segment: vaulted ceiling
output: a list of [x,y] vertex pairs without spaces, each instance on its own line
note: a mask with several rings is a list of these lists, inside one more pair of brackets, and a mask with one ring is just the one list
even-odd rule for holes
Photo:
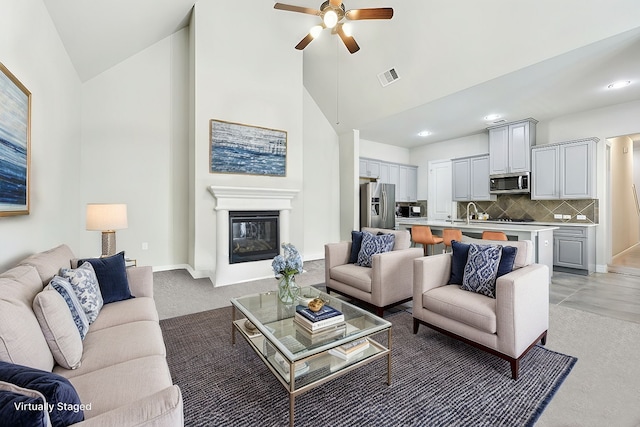
[[[572,113],[640,99],[640,8],[635,0],[521,0],[464,0],[452,1],[430,0],[353,0],[345,2],[345,8],[394,7],[394,18],[388,21],[353,21],[353,34],[362,50],[350,55],[338,38],[325,31],[304,50],[304,85],[339,134],[358,128],[363,139],[405,147],[411,147],[477,133],[489,126],[484,116],[495,112],[508,121],[531,117],[541,121]],[[70,57],[83,82],[186,26],[195,0],[44,0]],[[291,44],[281,48],[292,49],[318,19],[314,16],[274,10],[272,0],[252,0],[247,13],[261,13],[268,21],[270,14],[288,14],[287,28],[278,30],[291,32]],[[384,88],[376,75],[393,67],[401,78]],[[322,0],[283,0],[284,3],[318,9]],[[616,80],[631,80],[632,84],[625,89],[607,90],[606,86]],[[422,129],[432,134],[424,138],[416,136]],[[224,0],[200,0],[218,1],[223,12]]]

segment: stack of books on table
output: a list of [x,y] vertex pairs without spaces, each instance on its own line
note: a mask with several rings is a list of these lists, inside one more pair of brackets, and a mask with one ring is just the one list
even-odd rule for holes
[[369,347],[369,342],[367,338],[363,338],[347,343],[333,349],[329,350],[329,354],[340,358],[344,360],[348,360],[360,354]]
[[296,312],[294,317],[294,321],[308,332],[312,334],[327,332],[340,327],[343,326],[345,321],[344,314],[332,307],[327,305],[323,306],[319,311],[315,312],[299,304],[296,308]]

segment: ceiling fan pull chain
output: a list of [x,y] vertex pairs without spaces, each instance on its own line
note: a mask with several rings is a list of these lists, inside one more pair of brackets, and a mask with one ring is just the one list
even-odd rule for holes
[[340,79],[339,66],[339,46],[338,39],[334,39],[337,41],[335,42],[336,48],[336,125],[340,125],[339,114],[339,83]]

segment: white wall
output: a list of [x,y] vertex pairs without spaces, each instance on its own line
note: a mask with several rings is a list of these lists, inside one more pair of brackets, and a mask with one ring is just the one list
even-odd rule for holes
[[487,154],[489,149],[488,140],[488,132],[426,145],[410,149],[410,155],[411,163],[418,166],[418,192],[417,196],[418,200],[424,200],[428,199],[428,175],[429,177],[428,164],[430,161],[443,160],[475,155]]
[[[157,43],[97,76],[83,85],[82,102],[82,142],[80,168],[83,180],[77,186],[81,196],[81,209],[87,203],[126,203],[128,208],[128,229],[117,231],[117,250],[125,250],[128,256],[137,259],[139,265],[154,265],[156,269],[187,262],[187,231],[188,117],[188,31],[184,29]],[[100,254],[100,232],[83,231],[81,246],[82,254]],[[84,213],[79,226],[84,230]],[[149,246],[147,250],[142,249],[143,242]]]
[[410,150],[403,147],[399,147],[363,139],[360,139],[360,157],[364,157],[382,160],[390,162],[405,164],[413,164],[410,160]]
[[0,271],[12,266],[26,256],[66,242],[77,253],[81,231],[80,220],[82,214],[79,208],[80,156],[80,81],[68,57],[45,7],[41,0],[0,1],[0,60],[21,82],[32,93],[31,138],[30,214],[26,216],[0,217]]
[[611,139],[611,192],[610,196],[611,202],[615,208],[611,210],[612,257],[616,255],[638,243],[638,237],[639,225],[635,202],[632,191],[634,180],[633,140],[626,136]]
[[359,217],[360,207],[359,184],[359,159],[360,155],[359,148],[359,130],[353,130],[352,132],[339,135],[340,155],[340,168],[341,172],[340,181],[340,236],[341,240],[351,240],[351,230],[358,230],[360,221]]
[[[241,0],[225,3],[223,14],[218,0],[200,0],[195,5],[192,18],[193,82],[195,93],[193,101],[193,171],[193,233],[190,243],[193,249],[192,264],[196,271],[212,273],[215,269],[216,233],[215,200],[207,190],[210,185],[264,188],[282,188],[303,190],[303,110],[302,53],[291,48],[291,35],[277,29],[291,18],[287,14],[274,13],[272,3]],[[287,131],[287,166],[286,177],[271,177],[229,174],[210,174],[209,169],[209,122],[211,118]],[[305,193],[301,192],[294,200],[291,215],[291,242],[302,251],[305,237],[303,209]],[[229,20],[229,16],[242,16],[242,19]]]
[[324,116],[315,102],[306,90],[304,90],[304,137],[303,174],[304,182],[303,186],[304,202],[304,259],[324,259],[324,243],[340,241],[340,158],[338,138],[330,123]]

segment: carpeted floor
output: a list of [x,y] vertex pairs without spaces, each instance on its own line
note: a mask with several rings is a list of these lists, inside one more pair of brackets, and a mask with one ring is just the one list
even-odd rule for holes
[[[575,358],[537,346],[521,362],[520,379],[512,381],[508,362],[422,327],[416,336],[412,332],[412,317],[408,312],[400,311],[385,317],[393,323],[392,386],[386,386],[386,359],[378,360],[308,392],[296,398],[296,426],[336,426],[528,426],[534,423],[574,365]],[[219,309],[162,320],[161,324],[167,348],[167,358],[174,382],[181,387],[184,398],[185,424],[189,426],[282,426],[288,424],[288,394],[246,342],[238,336],[237,345],[231,346],[231,308]]]

